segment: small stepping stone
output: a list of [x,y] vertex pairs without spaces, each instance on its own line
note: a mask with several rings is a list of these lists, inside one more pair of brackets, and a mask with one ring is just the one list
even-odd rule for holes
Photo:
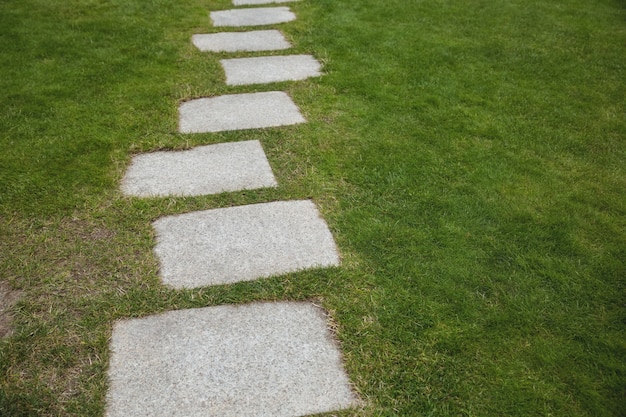
[[267,25],[288,22],[296,19],[295,14],[291,12],[288,7],[267,7],[265,8],[233,9],[229,10],[211,12],[210,17],[214,26],[229,26],[233,27],[248,26]]
[[199,147],[188,151],[172,152],[156,152],[135,156],[122,182],[122,190],[125,194],[142,197],[178,195],[176,196],[189,196],[215,194],[221,192],[277,186],[273,173],[259,141],[244,141],[246,142],[223,143]]
[[204,52],[227,52],[250,51],[259,51],[282,50],[290,48],[291,44],[286,40],[282,33],[277,30],[258,30],[260,31],[240,32],[230,32],[210,34],[197,34],[192,36],[192,43],[199,49]]
[[237,6],[246,5],[258,5],[262,4],[279,3],[284,3],[288,2],[297,1],[298,0],[233,0],[233,5]]
[[282,302],[201,308],[168,312],[160,315],[115,322],[110,346],[111,354],[108,376],[110,384],[105,415],[111,417],[145,416],[156,417],[229,417],[252,416],[293,417],[332,411],[360,405],[342,366],[340,352],[327,325],[323,310],[309,303]]
[[242,85],[295,80],[302,80],[307,78],[321,75],[320,71],[321,65],[316,59],[309,55],[291,55],[287,56],[273,56],[246,58],[226,59],[220,61],[225,71],[227,85]]
[[279,274],[317,267],[338,266],[340,262],[334,240],[326,224],[311,201],[283,201],[194,212],[161,218],[153,223],[157,235],[155,252],[161,264],[160,275],[164,284],[176,288],[190,288],[247,281]]
[[180,122],[179,128],[181,133],[194,133],[213,132],[259,128],[291,125],[306,122],[298,108],[288,95],[283,92],[262,92],[219,96],[211,98],[201,98],[182,103],[179,108]]

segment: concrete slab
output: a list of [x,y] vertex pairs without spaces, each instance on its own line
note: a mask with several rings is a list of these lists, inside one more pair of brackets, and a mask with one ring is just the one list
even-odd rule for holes
[[286,56],[272,56],[245,58],[229,59],[220,60],[225,72],[227,85],[243,85],[275,82],[295,80],[302,80],[311,77],[320,76],[321,65],[315,58],[310,55],[290,55]]
[[192,43],[199,49],[204,52],[228,52],[251,51],[259,51],[282,50],[290,48],[291,44],[287,41],[281,32],[277,30],[257,30],[259,31],[239,32],[229,32],[209,34],[196,34],[192,36]]
[[191,150],[175,152],[156,152],[135,156],[127,172],[122,181],[121,188],[125,194],[142,197],[161,196],[189,196],[215,194],[222,192],[278,186],[259,140],[246,142],[223,143],[195,148]]
[[213,307],[168,312],[160,315],[117,322],[113,328],[109,377],[110,384],[105,415],[109,417],[206,417],[210,416],[229,417],[242,416],[293,417],[336,410],[358,405],[342,366],[340,352],[327,326],[323,311],[309,303],[294,303],[285,302]]
[[233,27],[267,25],[288,22],[296,19],[295,14],[287,7],[267,7],[263,8],[233,9],[230,10],[216,11],[209,13],[214,26],[220,27],[224,26]]
[[244,281],[310,268],[336,266],[340,263],[334,240],[326,224],[311,201],[284,201],[195,212],[161,218],[153,223],[157,235],[155,252],[161,264],[160,275],[164,284],[176,288],[191,288]]
[[283,92],[262,92],[219,96],[211,98],[202,98],[182,103],[179,108],[179,114],[180,118],[179,129],[181,133],[197,133],[272,127],[297,124],[306,122],[298,108],[288,95]]
[[237,6],[246,5],[258,5],[262,4],[279,3],[284,3],[296,1],[298,0],[233,0],[233,5]]

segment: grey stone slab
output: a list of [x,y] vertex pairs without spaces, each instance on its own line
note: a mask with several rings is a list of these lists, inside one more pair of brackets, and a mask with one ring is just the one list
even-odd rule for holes
[[300,80],[321,75],[321,65],[315,58],[309,55],[290,55],[286,56],[272,56],[245,58],[229,59],[220,60],[225,72],[227,85],[241,85],[265,83],[295,80]]
[[334,240],[326,224],[319,214],[313,202],[304,199],[301,201],[283,201],[194,212],[161,218],[153,223],[157,235],[155,253],[160,261],[160,275],[164,284],[176,288],[190,288],[252,280],[309,268],[337,266],[340,261]]
[[229,32],[209,34],[196,34],[192,36],[192,43],[200,50],[206,52],[227,52],[250,51],[259,51],[282,50],[290,48],[291,44],[287,41],[281,32],[277,30],[257,30],[259,31],[239,32]]
[[295,14],[287,7],[262,7],[259,8],[235,9],[211,12],[210,17],[214,26],[226,26],[235,27],[248,26],[267,25],[288,22],[296,19]]
[[288,95],[283,92],[261,92],[219,96],[217,97],[197,99],[182,103],[179,108],[179,114],[180,118],[179,129],[181,133],[192,133],[213,132],[281,126],[297,124],[306,122],[298,108]]
[[279,3],[284,3],[296,1],[298,0],[233,0],[233,5],[237,6],[246,5],[258,5],[262,4]]
[[340,352],[327,326],[324,312],[310,303],[259,303],[235,306],[221,306],[168,312],[160,315],[115,322],[110,347],[109,387],[105,416],[110,417],[237,417],[242,416],[293,417],[342,409],[359,405],[342,365]]
[[125,194],[142,197],[159,196],[189,196],[215,194],[222,192],[278,186],[259,140],[246,142],[223,143],[199,147],[191,150],[175,152],[156,152],[135,156],[122,181],[121,188]]

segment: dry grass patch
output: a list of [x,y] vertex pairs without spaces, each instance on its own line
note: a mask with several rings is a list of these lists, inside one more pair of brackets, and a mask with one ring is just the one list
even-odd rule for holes
[[8,284],[4,282],[0,282],[0,339],[12,335],[12,323],[13,319],[12,308],[22,295],[21,291],[12,290]]

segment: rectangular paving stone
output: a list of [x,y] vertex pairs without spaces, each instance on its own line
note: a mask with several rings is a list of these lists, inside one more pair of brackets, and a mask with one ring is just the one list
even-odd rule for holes
[[259,51],[282,50],[290,48],[291,44],[287,41],[281,32],[277,30],[257,30],[259,31],[239,32],[229,32],[209,34],[196,34],[192,36],[192,43],[200,50],[204,52],[228,52],[251,51]]
[[260,128],[290,125],[306,122],[298,108],[285,92],[272,92],[248,93],[197,99],[182,103],[179,108],[179,114],[180,118],[179,129],[181,133],[197,133]]
[[351,389],[349,380],[343,369],[341,354],[328,328],[323,310],[309,303],[279,302],[232,306],[228,305],[168,312],[163,314],[115,322],[110,345],[109,388],[106,399],[106,417],[238,417],[242,416],[293,417],[326,412],[357,406],[359,402]]
[[161,218],[153,223],[156,233],[155,253],[160,261],[160,275],[164,284],[176,288],[190,288],[252,280],[264,277],[311,268],[337,266],[340,262],[334,239],[312,201],[283,201],[194,212]]
[[277,186],[273,173],[259,141],[244,141],[246,142],[223,143],[199,147],[190,150],[174,152],[155,152],[135,156],[122,181],[121,189],[125,194],[142,197],[161,196],[190,196],[214,194],[224,192]]
[[225,26],[235,27],[248,26],[267,25],[288,22],[296,19],[295,14],[287,7],[264,7],[260,8],[235,9],[210,12],[210,17],[214,26],[220,27]]
[[227,85],[241,85],[265,83],[295,80],[300,80],[321,75],[321,65],[315,58],[310,55],[290,55],[286,56],[272,56],[229,59],[220,60],[225,72]]
[[233,5],[237,6],[246,5],[257,5],[262,4],[279,3],[283,3],[296,1],[298,0],[233,0]]

